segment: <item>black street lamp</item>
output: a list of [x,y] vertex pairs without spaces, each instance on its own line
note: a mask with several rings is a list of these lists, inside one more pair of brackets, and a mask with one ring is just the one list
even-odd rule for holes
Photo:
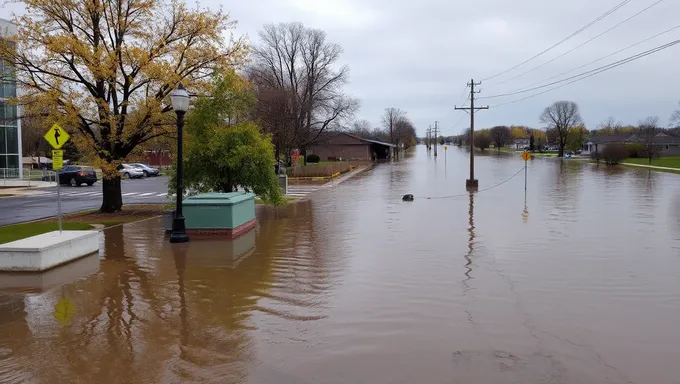
[[182,212],[183,184],[183,136],[184,116],[189,106],[189,94],[180,82],[177,88],[170,93],[170,96],[173,109],[176,113],[177,117],[177,136],[178,134],[177,148],[176,205],[175,214],[173,220],[170,238],[170,243],[181,243],[188,242],[190,237],[186,234],[185,221]]

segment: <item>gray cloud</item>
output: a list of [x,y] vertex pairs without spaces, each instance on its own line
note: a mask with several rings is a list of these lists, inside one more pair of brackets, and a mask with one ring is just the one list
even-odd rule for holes
[[[307,26],[325,30],[330,40],[341,44],[345,51],[341,60],[351,68],[351,82],[346,91],[361,100],[362,106],[358,116],[378,125],[384,108],[394,106],[406,110],[421,134],[434,120],[439,120],[445,134],[460,133],[467,125],[465,120],[454,128],[463,113],[454,111],[454,106],[469,78],[481,79],[516,65],[560,40],[614,6],[622,0],[573,0],[569,2],[538,0],[488,0],[480,2],[433,0],[261,0],[248,2],[231,2],[223,5],[239,23],[236,32],[247,36],[256,43],[258,30],[266,23],[300,21]],[[649,115],[658,115],[665,124],[680,99],[680,78],[678,68],[680,49],[679,45],[640,60],[545,94],[517,103],[480,112],[476,123],[479,128],[500,124],[523,124],[539,127],[538,117],[544,107],[556,100],[566,99],[579,102],[586,125],[591,129],[611,114],[626,123],[633,123]],[[545,62],[609,28],[651,4],[657,0],[633,0],[618,11],[556,49],[509,74],[487,81],[481,86],[482,96],[514,90],[581,65],[677,25],[680,3],[676,0],[667,0],[589,44],[523,77],[504,84],[498,83]],[[679,29],[572,74],[591,69],[680,38]],[[511,97],[478,101],[492,105],[520,98],[536,92]],[[216,0],[201,0],[199,5],[217,8],[222,3]]]

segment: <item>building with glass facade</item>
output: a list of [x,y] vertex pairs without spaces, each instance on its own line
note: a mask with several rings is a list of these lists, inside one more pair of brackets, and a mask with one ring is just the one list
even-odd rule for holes
[[[21,147],[21,126],[17,106],[6,101],[17,96],[17,90],[14,70],[8,62],[0,58],[0,178],[22,178]],[[17,33],[16,25],[4,19],[0,19],[0,38]]]

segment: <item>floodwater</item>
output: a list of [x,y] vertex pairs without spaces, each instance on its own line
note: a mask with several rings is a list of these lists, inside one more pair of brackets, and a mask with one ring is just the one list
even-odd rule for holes
[[[422,147],[400,163],[383,164],[340,185],[317,192],[311,199],[277,211],[260,210],[258,229],[234,242],[200,241],[170,246],[157,219],[105,231],[101,253],[42,275],[0,275],[0,383],[613,383],[680,384],[680,175],[623,169],[617,170],[571,160],[536,159],[529,162],[526,207],[522,161],[517,157],[486,155],[476,157],[481,193],[471,196],[464,192],[468,154],[457,148],[441,151],[436,161]],[[73,309],[57,321],[54,306],[67,299]],[[414,193],[415,202],[401,202],[405,193]]]

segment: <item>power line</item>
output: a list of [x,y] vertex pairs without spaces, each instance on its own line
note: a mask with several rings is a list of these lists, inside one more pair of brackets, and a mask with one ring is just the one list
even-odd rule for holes
[[[672,42],[645,52],[627,59],[625,62],[618,62],[614,65],[606,66],[601,69],[582,77],[580,77],[568,82],[549,89],[523,98],[508,102],[495,105],[491,107],[497,107],[516,103],[551,91],[590,77],[627,63],[652,54],[668,48],[680,43],[680,39],[679,39]],[[581,75],[586,74],[587,72],[580,74]],[[560,81],[561,82],[567,80],[567,79]],[[579,76],[575,76],[571,78],[578,77]]]
[[[486,99],[510,96],[517,94],[524,93],[540,89],[554,85],[590,74],[595,74],[603,72],[607,70],[612,69],[624,64],[634,61],[638,59],[668,48],[680,43],[680,39],[679,39],[657,47],[620,60],[573,76],[550,83],[530,88],[522,89],[507,93],[483,97],[479,99]],[[591,76],[586,76],[585,78]]]
[[625,0],[620,3],[594,20],[548,48],[524,61],[506,70],[486,78],[481,81],[489,80],[495,78],[511,71],[535,59],[562,44],[568,40],[582,32],[586,29],[600,21],[616,11],[627,4],[633,0]]
[[533,83],[527,86],[530,87],[554,79],[583,68],[600,61],[637,46],[653,39],[660,36],[680,28],[680,24],[675,26],[651,37],[645,39],[621,49],[618,50],[612,53],[589,62],[580,66],[550,77]]
[[546,62],[531,69],[511,78],[496,84],[497,85],[505,84],[506,83],[519,78],[559,59],[578,49],[602,36],[627,22],[643,13],[662,2],[666,0],[659,0],[654,3],[638,12],[601,33],[587,40],[581,44]]

